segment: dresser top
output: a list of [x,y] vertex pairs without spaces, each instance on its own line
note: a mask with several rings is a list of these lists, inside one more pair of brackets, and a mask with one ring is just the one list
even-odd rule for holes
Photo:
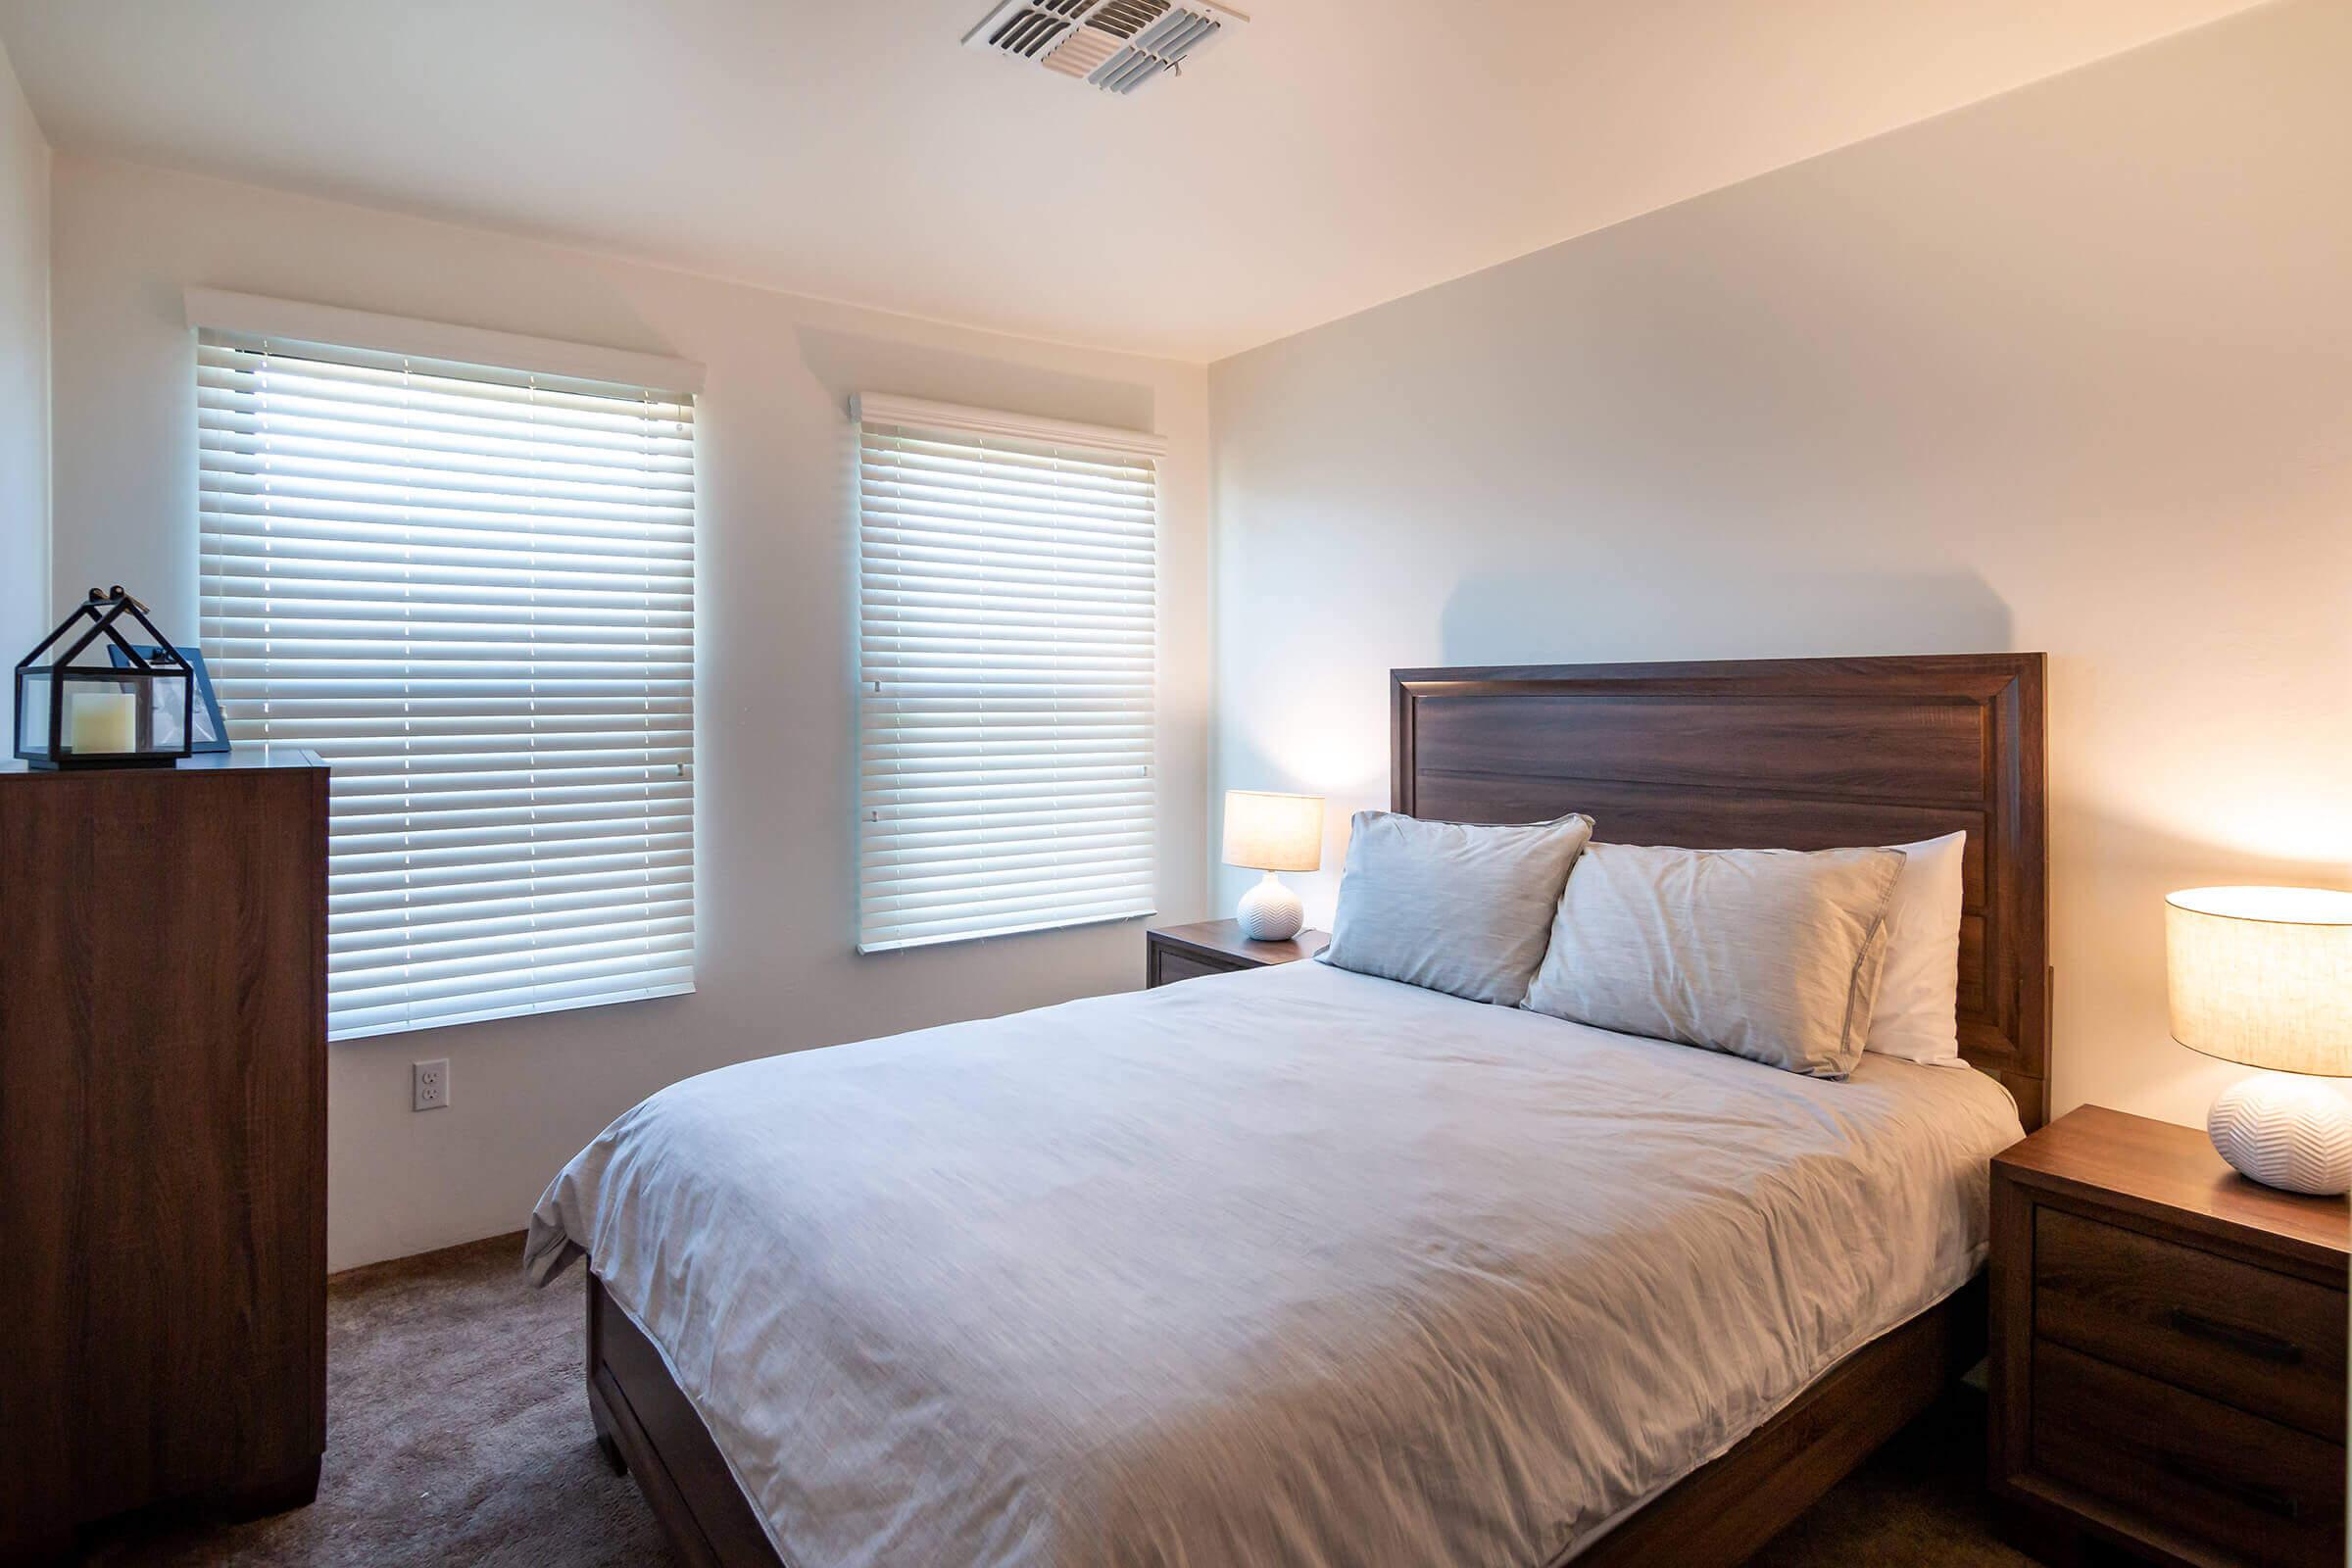
[[2237,1174],[2219,1156],[2204,1131],[2085,1104],[1994,1157],[1995,1170],[2012,1180],[2174,1222],[2205,1234],[2256,1241],[2273,1250],[2341,1267],[2352,1251],[2352,1208],[2343,1198],[2316,1198],[2271,1189]]
[[[321,768],[327,765],[315,752],[293,746],[237,747],[228,752],[196,754],[174,761],[172,771],[251,771],[291,768]],[[113,772],[135,773],[161,773],[165,768],[122,768],[87,767],[52,770],[30,768],[21,760],[12,758],[0,762],[0,777],[46,778]]]

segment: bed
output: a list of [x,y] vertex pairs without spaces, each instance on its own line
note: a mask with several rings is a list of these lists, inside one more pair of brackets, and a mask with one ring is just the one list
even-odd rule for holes
[[1804,848],[1904,842],[1968,828],[1960,1036],[1974,1072],[1875,1058],[1838,1083],[1303,963],[745,1064],[669,1089],[624,1116],[559,1176],[534,1218],[529,1265],[543,1279],[583,1251],[590,1261],[588,1399],[601,1442],[637,1479],[683,1559],[698,1564],[1218,1562],[1736,1563],[1805,1507],[1982,1351],[1984,1160],[2044,1114],[2047,1038],[2039,656],[1396,671],[1394,807],[1450,820],[1518,821],[1583,809],[1615,841]]

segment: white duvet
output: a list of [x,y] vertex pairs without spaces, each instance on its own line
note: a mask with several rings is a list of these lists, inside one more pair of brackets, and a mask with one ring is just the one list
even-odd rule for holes
[[2022,1135],[2007,1094],[1979,1072],[1869,1056],[1852,1080],[1834,1083],[1302,962],[742,1064],[675,1085],[627,1112],[561,1172],[534,1212],[527,1260],[542,1283],[583,1249],[613,1298],[654,1339],[794,1568],[862,1565],[1484,1565],[1534,1568],[1571,1556],[1623,1514],[1740,1439],[1848,1351],[1930,1306],[1969,1279],[1985,1251],[1988,1156]]

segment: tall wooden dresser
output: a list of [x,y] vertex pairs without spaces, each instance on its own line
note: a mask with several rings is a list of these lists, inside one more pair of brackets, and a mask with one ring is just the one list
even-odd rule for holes
[[0,1561],[37,1560],[69,1549],[75,1526],[153,1502],[188,1502],[233,1514],[272,1511],[313,1497],[324,1440],[325,1078],[327,771],[311,753],[278,750],[193,758],[170,769],[0,773]]

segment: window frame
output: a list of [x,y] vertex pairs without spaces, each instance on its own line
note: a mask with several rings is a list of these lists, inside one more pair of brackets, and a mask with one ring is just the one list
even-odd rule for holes
[[[354,1039],[691,993],[697,958],[696,619],[698,368],[684,361],[208,290],[187,291],[195,363],[202,640],[237,744],[308,745],[281,698],[229,696],[256,663],[288,665],[284,681],[326,670],[353,689],[310,728],[348,722],[354,739],[325,735],[319,752],[394,750],[397,760],[345,778],[364,798],[412,802],[389,808],[396,825],[355,838],[340,891],[392,881],[390,913],[338,930],[330,892],[330,971],[386,978],[372,1005],[352,1009],[329,1039]],[[284,456],[236,426],[236,366],[266,352],[358,379],[359,406],[288,420]],[[309,554],[271,553],[261,566],[240,564],[233,545],[276,530],[236,521],[236,477],[247,470],[282,474],[287,539],[309,532]],[[303,654],[252,654],[253,589],[281,560],[299,563],[284,640]],[[423,414],[372,415],[365,381],[393,360],[416,362],[416,397],[455,399]],[[549,549],[613,577],[567,593],[538,548],[515,549],[516,530],[534,538],[551,522]],[[613,874],[565,877],[564,853],[611,854]],[[382,676],[337,643],[401,646]],[[381,593],[390,529],[400,529],[402,581]],[[406,479],[422,496],[416,518],[380,502]],[[456,482],[455,512],[425,511],[445,498],[410,474]],[[392,869],[351,870],[365,847]],[[410,419],[418,445],[442,463],[409,461]],[[642,785],[628,781],[628,751],[642,752]],[[630,695],[631,668],[660,683]],[[499,881],[471,880],[478,859]],[[435,710],[435,686],[457,694]]]
[[[850,434],[854,449],[852,604],[856,631],[852,656],[855,842],[853,943],[859,954],[880,954],[1146,918],[1156,911],[1160,863],[1159,564],[1166,440],[1152,433],[866,392],[850,400]],[[920,919],[876,919],[877,890],[892,880],[874,874],[881,835],[875,796],[878,679],[890,678],[872,659],[876,616],[870,569],[874,555],[867,514],[874,486],[873,443],[878,426],[973,444],[975,450],[996,450],[1005,463],[1052,464],[1037,449],[1050,449],[1076,469],[1126,466],[1149,474],[1141,630],[1147,664],[1141,699],[1126,710],[1143,727],[1142,759],[1144,802],[1130,816],[1142,822],[1145,863],[1132,893],[1121,899],[1073,898],[1072,912],[1007,912],[1004,918],[964,915],[961,928],[910,933]],[[1051,836],[1077,808],[1059,805],[1023,859],[1053,856]],[[1103,766],[1119,766],[1138,750],[1132,739],[1092,759]],[[1047,742],[1054,757],[1088,758],[1084,745]],[[1053,898],[1054,877],[1040,875],[1032,899]],[[1090,499],[1074,480],[1069,504],[1074,511]],[[1013,841],[990,838],[977,848],[997,848]],[[1134,642],[1137,626],[1112,628]],[[1133,511],[1122,503],[1097,510]]]

